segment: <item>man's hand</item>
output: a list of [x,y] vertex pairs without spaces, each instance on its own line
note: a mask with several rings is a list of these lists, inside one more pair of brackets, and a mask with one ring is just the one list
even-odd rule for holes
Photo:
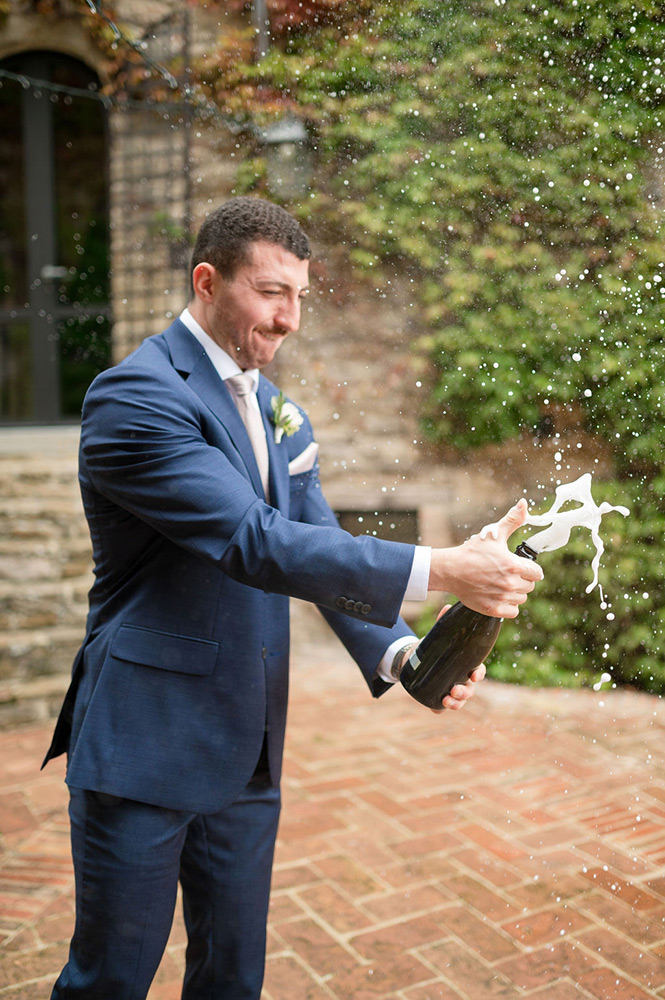
[[[481,663],[471,674],[467,682],[455,685],[447,696],[442,700],[442,710],[431,709],[435,714],[439,714],[445,709],[454,710],[458,710],[464,707],[466,701],[474,696],[476,684],[484,679],[486,672],[485,664]],[[437,620],[449,610],[452,605],[445,605],[438,614]]]
[[466,702],[474,696],[476,684],[484,679],[486,672],[485,663],[478,666],[471,674],[468,681],[464,684],[455,685],[451,690],[450,694],[445,697],[442,703],[443,707],[441,710],[431,709],[435,714],[439,714],[443,709],[456,710],[463,708]]
[[[463,708],[466,701],[474,696],[476,684],[484,679],[486,672],[485,664],[481,663],[472,673],[467,681],[463,684],[458,684],[453,687],[450,693],[442,700],[442,709],[429,709],[437,715],[445,709],[456,710]],[[405,650],[401,665],[403,668],[414,646],[410,646]],[[447,603],[441,610],[437,616],[437,620],[450,609],[451,605]]]
[[520,604],[524,603],[537,582],[543,577],[542,569],[537,563],[514,554],[507,546],[509,536],[523,524],[527,513],[527,502],[522,498],[503,518],[482,535],[476,533],[461,545],[433,551],[428,589],[452,593],[469,608],[489,616],[504,618],[517,618]]

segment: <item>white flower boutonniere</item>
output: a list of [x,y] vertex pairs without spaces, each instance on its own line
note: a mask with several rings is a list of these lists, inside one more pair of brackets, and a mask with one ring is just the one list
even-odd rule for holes
[[276,444],[279,444],[284,433],[288,438],[299,430],[303,422],[303,417],[295,405],[287,401],[283,393],[280,391],[279,395],[272,397],[271,402],[273,413],[273,422],[275,426],[274,437]]

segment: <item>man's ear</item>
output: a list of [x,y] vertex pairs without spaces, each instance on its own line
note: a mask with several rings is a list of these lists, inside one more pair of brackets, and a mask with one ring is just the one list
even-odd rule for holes
[[194,269],[192,273],[192,285],[195,297],[206,304],[212,302],[216,285],[220,277],[213,265],[207,262],[200,262]]

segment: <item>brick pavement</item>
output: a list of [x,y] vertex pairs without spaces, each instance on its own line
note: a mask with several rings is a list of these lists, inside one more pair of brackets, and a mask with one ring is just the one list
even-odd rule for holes
[[[658,699],[631,691],[532,691],[485,682],[473,703],[460,713],[435,716],[414,703],[400,690],[372,702],[345,653],[311,627],[296,641],[282,815],[272,896],[265,1000],[583,1000],[640,1000],[665,996],[665,708]],[[43,725],[0,732],[0,942],[0,1000],[44,1000],[64,958],[73,917],[65,796],[60,764],[37,771],[51,728]],[[149,1000],[177,1000],[185,941],[179,915]]]

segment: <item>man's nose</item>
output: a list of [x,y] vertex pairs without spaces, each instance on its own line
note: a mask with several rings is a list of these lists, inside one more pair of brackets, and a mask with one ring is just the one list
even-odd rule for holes
[[278,312],[275,317],[275,323],[281,327],[286,332],[296,332],[300,324],[301,304],[300,299],[293,300],[281,301]]

